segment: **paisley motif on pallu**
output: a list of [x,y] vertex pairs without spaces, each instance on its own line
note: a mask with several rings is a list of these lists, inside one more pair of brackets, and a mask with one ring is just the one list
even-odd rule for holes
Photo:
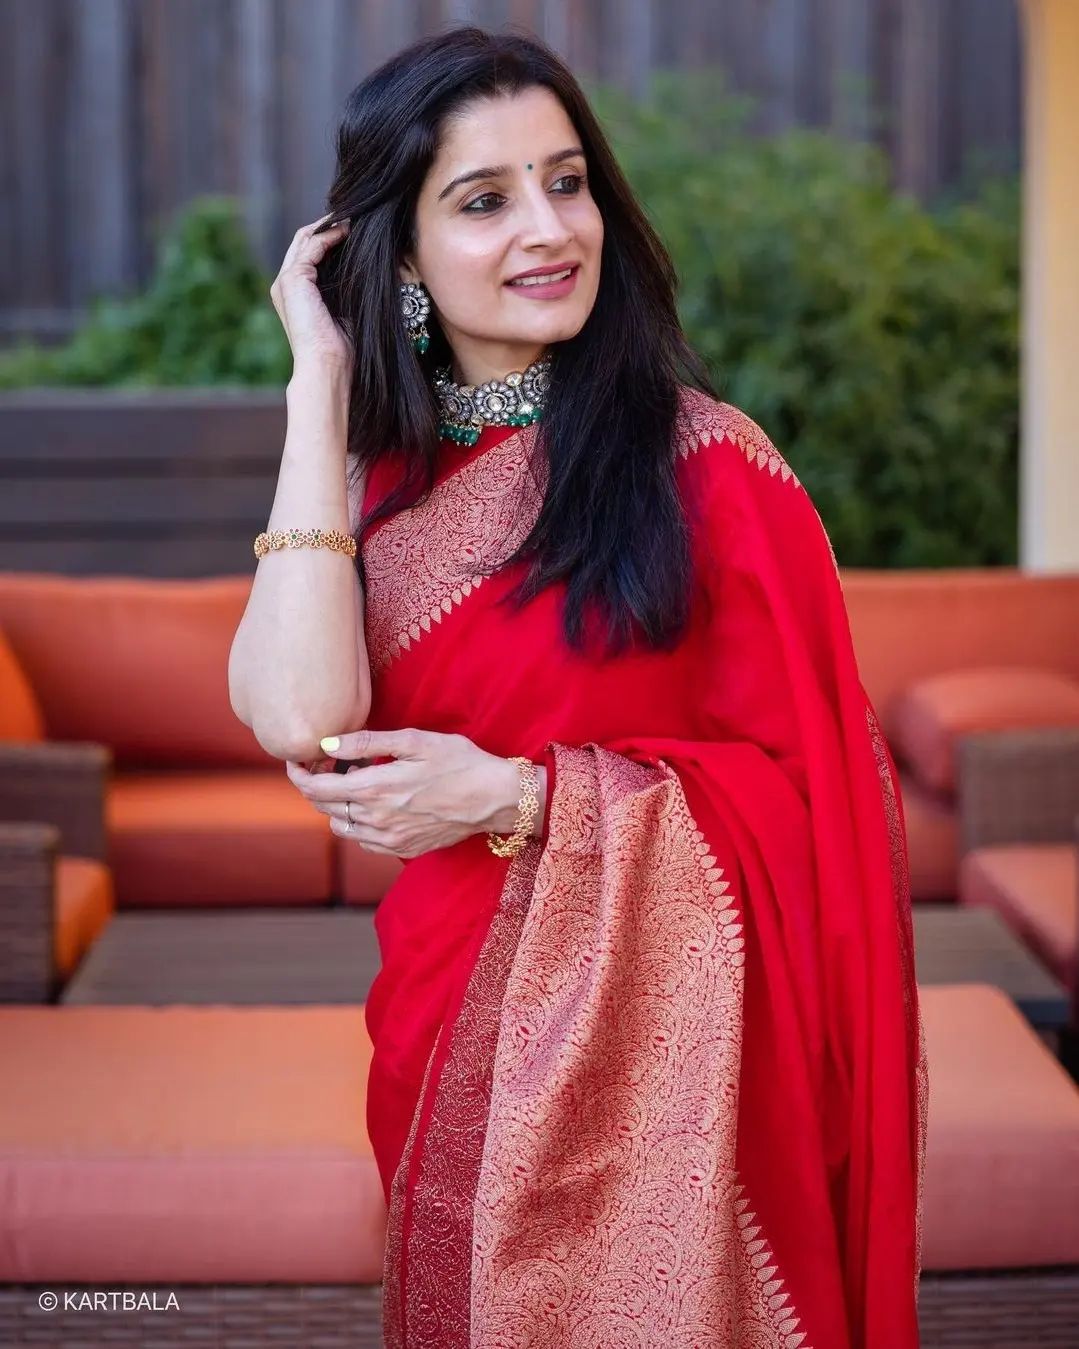
[[[546,850],[530,843],[508,870],[504,900],[471,979],[431,1107],[419,1170],[412,1175],[411,1248],[389,1257],[386,1286],[399,1290],[394,1264],[408,1259],[404,1337],[386,1340],[412,1349],[525,1344],[561,1349],[638,1349],[642,1346],[752,1345],[764,1349],[812,1349],[735,1164],[745,948],[739,902],[691,814],[676,773],[667,765],[642,765],[598,746],[556,747],[559,783]],[[390,1226],[399,1231],[405,1189],[395,1183]],[[410,1148],[397,1176],[413,1166]]]

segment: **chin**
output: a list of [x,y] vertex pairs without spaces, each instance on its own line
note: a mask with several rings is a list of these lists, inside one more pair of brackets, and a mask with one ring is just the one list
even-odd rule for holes
[[549,344],[567,340],[577,335],[587,320],[589,311],[583,312],[578,311],[572,314],[558,315],[552,314],[546,323],[538,323],[533,326],[522,336],[527,340]]

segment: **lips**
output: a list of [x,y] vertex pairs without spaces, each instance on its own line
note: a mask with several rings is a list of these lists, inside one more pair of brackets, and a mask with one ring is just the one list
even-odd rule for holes
[[517,288],[527,288],[532,286],[553,284],[569,279],[580,264],[569,264],[565,267],[548,269],[541,271],[523,274],[504,283]]

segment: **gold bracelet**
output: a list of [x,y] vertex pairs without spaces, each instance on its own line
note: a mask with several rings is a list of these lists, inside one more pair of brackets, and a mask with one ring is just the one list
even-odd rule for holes
[[316,529],[308,530],[290,529],[283,531],[262,532],[255,538],[253,547],[256,558],[260,559],[269,551],[285,547],[296,548],[307,545],[317,548],[323,547],[344,552],[354,558],[356,554],[356,543],[354,538],[335,529],[327,531]]
[[521,768],[521,796],[518,807],[518,815],[514,831],[509,837],[490,832],[487,836],[488,847],[499,857],[512,857],[522,849],[532,835],[533,822],[538,809],[539,799],[539,777],[537,765],[525,756],[511,756],[511,760]]

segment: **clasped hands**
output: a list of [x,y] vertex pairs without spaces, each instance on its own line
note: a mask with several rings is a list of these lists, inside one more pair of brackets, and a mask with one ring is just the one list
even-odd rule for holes
[[408,858],[451,845],[478,832],[512,833],[520,795],[520,773],[513,761],[485,752],[463,735],[411,729],[363,730],[326,738],[321,744],[327,755],[335,759],[368,759],[391,755],[394,762],[351,767],[344,773],[311,770],[317,762],[285,761],[289,779],[315,808],[329,817],[331,831],[376,852]]

